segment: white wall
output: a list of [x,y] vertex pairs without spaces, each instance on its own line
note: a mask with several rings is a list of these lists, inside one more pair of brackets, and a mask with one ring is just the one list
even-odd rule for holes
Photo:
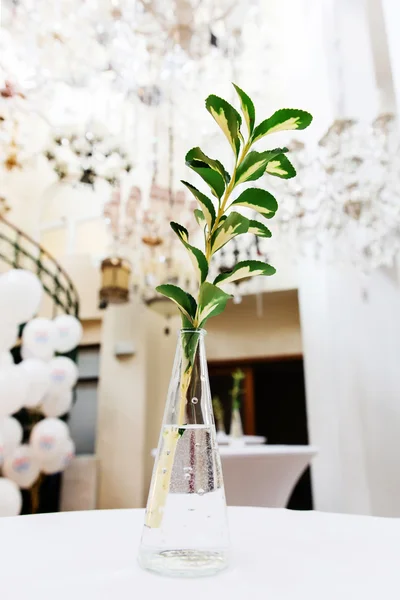
[[208,334],[206,338],[207,356],[208,360],[229,359],[234,359],[246,357],[263,357],[301,354],[302,348],[297,292],[293,289],[285,292],[278,292],[244,297],[241,304],[229,303],[224,313],[209,321],[207,328]]

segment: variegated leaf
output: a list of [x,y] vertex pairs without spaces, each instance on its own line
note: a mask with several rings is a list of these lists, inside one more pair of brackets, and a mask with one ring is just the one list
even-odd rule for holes
[[173,230],[180,239],[184,244],[185,246],[188,241],[189,241],[189,237],[188,230],[183,226],[175,222],[171,222],[170,225]]
[[276,272],[275,268],[268,264],[261,261],[248,260],[239,262],[231,271],[220,274],[214,281],[214,285],[227,284],[238,280],[261,275],[270,276]]
[[269,134],[281,131],[303,129],[309,126],[312,121],[312,115],[305,111],[297,109],[288,109],[284,108],[277,111],[269,118],[265,120],[256,127],[255,128],[252,137],[252,141],[254,142],[266,135]]
[[254,128],[255,120],[255,108],[253,102],[249,96],[240,88],[234,84],[233,85],[240,99],[241,104],[241,108],[250,136],[252,133]]
[[249,220],[249,226],[248,233],[250,233],[256,235],[260,237],[270,238],[272,235],[271,231],[262,223],[256,220]]
[[266,218],[272,218],[278,209],[278,205],[274,196],[265,190],[258,188],[248,188],[242,192],[238,198],[232,203],[232,206],[241,206],[253,209]]
[[220,161],[213,159],[209,157],[198,147],[194,147],[187,153],[185,158],[186,164],[192,167],[195,166],[200,166],[208,165],[212,169],[220,174],[227,183],[230,181],[230,176]]
[[233,106],[223,99],[215,95],[210,95],[206,100],[206,107],[224,133],[228,140],[236,156],[238,156],[240,149],[240,141],[239,134],[241,123],[241,116]]
[[236,172],[235,185],[237,185],[243,182],[248,181],[256,180],[261,177],[264,173],[269,161],[285,152],[289,152],[287,148],[277,148],[272,150],[261,152],[254,151],[250,152],[239,166]]
[[200,209],[195,209],[194,211],[194,215],[198,225],[202,227],[206,225],[206,222],[205,217],[203,213]]
[[214,205],[210,199],[196,188],[186,181],[181,181],[191,192],[199,203],[202,212],[206,220],[209,230],[211,230],[214,224],[216,216]]
[[288,158],[284,154],[280,154],[269,161],[266,167],[266,173],[275,176],[286,179],[292,178],[296,176],[296,171],[294,167]]
[[221,198],[225,190],[225,182],[221,174],[211,168],[210,166],[202,162],[196,161],[193,163],[186,162],[186,164],[204,180],[210,188],[213,195],[217,198]]
[[194,298],[179,287],[171,284],[164,284],[157,287],[156,291],[170,299],[176,304],[181,312],[183,317],[193,326],[193,324],[197,309],[197,304]]
[[211,250],[213,254],[233,238],[240,234],[248,232],[249,220],[238,212],[232,212],[215,231],[211,239]]
[[197,274],[200,283],[204,282],[208,274],[208,263],[206,258],[204,254],[201,250],[196,247],[191,245],[188,241],[189,239],[188,232],[185,227],[177,223],[171,222],[171,227],[180,239],[188,252],[190,258]]
[[223,311],[230,296],[214,285],[208,282],[204,282],[200,288],[199,299],[198,317],[199,327],[203,327],[205,323],[210,317],[218,315]]

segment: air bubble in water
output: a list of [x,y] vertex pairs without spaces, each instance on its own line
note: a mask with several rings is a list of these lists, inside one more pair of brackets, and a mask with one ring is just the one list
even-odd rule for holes
[[163,474],[166,474],[167,473],[167,469],[165,468],[163,468],[162,471]]
[[195,404],[199,403],[198,402],[198,398],[197,397],[193,397],[192,399],[192,403]]
[[203,496],[205,492],[204,489],[200,488],[197,492],[198,494],[202,496],[202,494]]

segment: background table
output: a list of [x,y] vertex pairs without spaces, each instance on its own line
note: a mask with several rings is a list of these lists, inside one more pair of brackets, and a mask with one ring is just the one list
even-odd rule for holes
[[135,561],[143,520],[143,511],[137,510],[67,513],[0,519],[1,599],[8,600],[131,600],[143,598],[147,600],[175,600],[187,597],[193,600],[222,597],[232,600],[243,600],[251,597],[270,600],[397,600],[400,587],[400,520],[298,512],[275,509],[249,508],[231,508],[229,512],[233,552],[231,568],[217,576],[204,579],[188,580],[167,579],[142,571]]
[[[242,439],[244,445],[258,445],[265,444],[267,438],[263,436],[249,435],[244,435]],[[235,440],[229,436],[220,437],[217,432],[217,440],[219,445],[228,445],[231,443],[235,444]]]
[[[278,445],[219,445],[227,502],[228,506],[249,506],[282,508],[286,507],[291,494],[297,482],[317,452],[317,448],[310,446]],[[155,458],[157,450],[153,448],[151,454]]]
[[255,506],[284,508],[287,504],[291,494],[297,482],[317,452],[316,448],[309,446],[275,445],[242,446],[229,445],[220,447],[220,451],[227,503],[231,506]]

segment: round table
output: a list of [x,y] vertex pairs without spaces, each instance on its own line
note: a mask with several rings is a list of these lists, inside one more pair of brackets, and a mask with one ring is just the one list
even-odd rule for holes
[[229,506],[245,506],[277,508],[285,508],[292,492],[297,482],[317,452],[317,448],[310,446],[278,445],[241,446],[229,445],[219,447],[221,458],[227,502]]
[[229,435],[222,436],[217,433],[217,440],[219,446],[234,445],[242,443],[244,445],[258,445],[265,444],[267,440],[265,436],[249,435],[245,435],[237,441]]
[[400,585],[399,554],[400,520],[289,511],[282,509],[248,508],[229,508],[232,545],[232,563],[230,568],[214,577],[188,580],[164,578],[141,570],[135,561],[143,520],[143,510],[119,510],[66,513],[0,519],[1,598],[5,600],[130,600],[137,598],[148,600],[172,600],[188,597],[192,600],[221,597],[236,600],[247,598],[263,598],[270,600],[370,600],[397,598]]

